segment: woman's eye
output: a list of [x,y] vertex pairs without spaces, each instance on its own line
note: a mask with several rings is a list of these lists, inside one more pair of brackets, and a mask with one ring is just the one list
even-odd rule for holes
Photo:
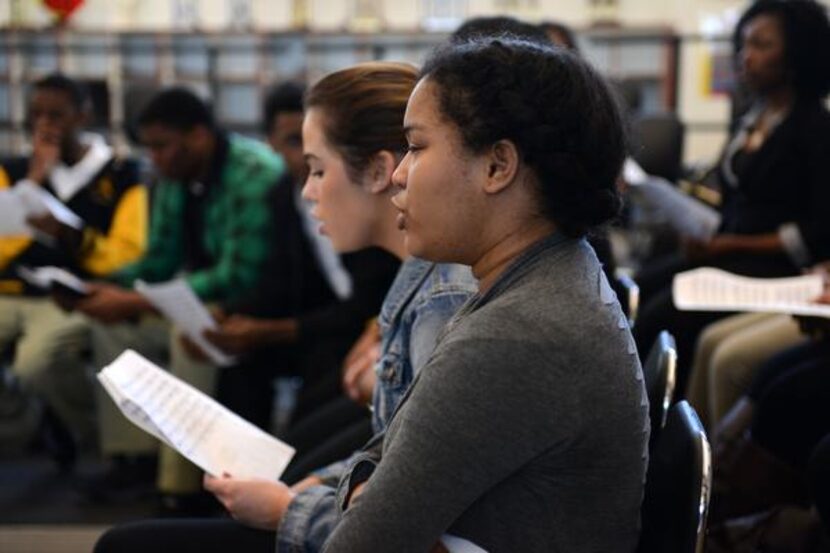
[[316,178],[321,178],[323,175],[323,171],[321,170],[317,170],[319,171],[312,171],[310,175]]
[[410,145],[407,146],[407,151],[411,153],[417,152],[418,151],[422,149],[422,148],[423,147],[410,144]]

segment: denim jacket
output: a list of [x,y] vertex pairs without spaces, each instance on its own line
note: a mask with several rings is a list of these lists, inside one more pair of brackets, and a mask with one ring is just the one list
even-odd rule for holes
[[[426,364],[446,323],[466,300],[477,291],[477,283],[468,267],[452,264],[437,264],[410,257],[402,265],[384,301],[379,318],[381,334],[381,353],[376,369],[378,376],[373,399],[373,431],[382,431],[418,370]],[[297,495],[292,501],[281,522],[277,538],[277,551],[282,552],[319,551],[339,518],[334,493],[339,480],[351,463],[351,458],[333,464],[314,473],[323,480],[323,485],[313,487]]]
[[411,257],[402,266],[382,306],[378,321],[382,337],[380,357],[375,369],[378,377],[374,392],[372,425],[374,433],[382,431],[385,427],[400,399],[418,371],[425,365],[435,346],[437,338],[450,318],[458,309],[477,289],[477,283],[468,267],[452,264],[435,264]]

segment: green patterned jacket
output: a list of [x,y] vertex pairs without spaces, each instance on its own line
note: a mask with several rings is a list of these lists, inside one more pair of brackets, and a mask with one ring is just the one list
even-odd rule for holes
[[[273,226],[270,193],[286,172],[284,161],[264,144],[236,135],[231,134],[219,139],[224,143],[220,151],[224,158],[214,169],[215,181],[210,183],[201,214],[203,231],[202,248],[212,261],[210,266],[185,274],[185,279],[202,300],[222,303],[236,299],[257,285],[273,239]],[[153,188],[148,250],[142,259],[118,272],[114,279],[128,287],[138,279],[148,282],[164,282],[183,272],[186,259],[185,206],[188,197],[186,183],[162,179]]]

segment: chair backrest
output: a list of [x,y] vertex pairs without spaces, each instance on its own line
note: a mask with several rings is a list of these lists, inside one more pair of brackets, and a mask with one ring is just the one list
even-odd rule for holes
[[699,553],[703,551],[712,475],[710,447],[704,430],[693,408],[684,400],[674,405],[669,412],[666,425],[650,455],[642,512],[642,529],[637,553]]
[[650,412],[651,432],[650,445],[653,446],[666,422],[667,414],[673,398],[676,380],[677,355],[675,341],[672,335],[666,331],[661,331],[651,349],[643,365],[644,378],[648,397],[650,404]]
[[629,321],[629,326],[633,328],[635,324],[639,309],[640,290],[633,278],[625,274],[617,273],[615,281],[617,294],[622,308]]
[[633,140],[635,144],[633,150],[633,157],[648,174],[660,176],[670,181],[676,181],[680,175],[682,166],[683,150],[685,128],[676,115],[668,113],[648,115],[637,118],[632,122]]
[[137,85],[133,85],[126,89],[123,96],[123,114],[124,126],[127,136],[133,144],[139,144],[137,121],[139,115],[147,104],[159,91],[159,87],[155,85],[148,85],[141,84]]

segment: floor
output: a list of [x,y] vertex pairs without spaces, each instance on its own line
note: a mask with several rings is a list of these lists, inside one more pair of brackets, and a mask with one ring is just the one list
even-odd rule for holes
[[150,497],[117,506],[105,506],[90,504],[76,491],[79,478],[102,469],[101,463],[91,459],[83,459],[75,472],[69,475],[61,474],[50,460],[34,453],[0,459],[0,553],[82,553],[90,552],[98,536],[114,523],[156,516],[156,501]]

